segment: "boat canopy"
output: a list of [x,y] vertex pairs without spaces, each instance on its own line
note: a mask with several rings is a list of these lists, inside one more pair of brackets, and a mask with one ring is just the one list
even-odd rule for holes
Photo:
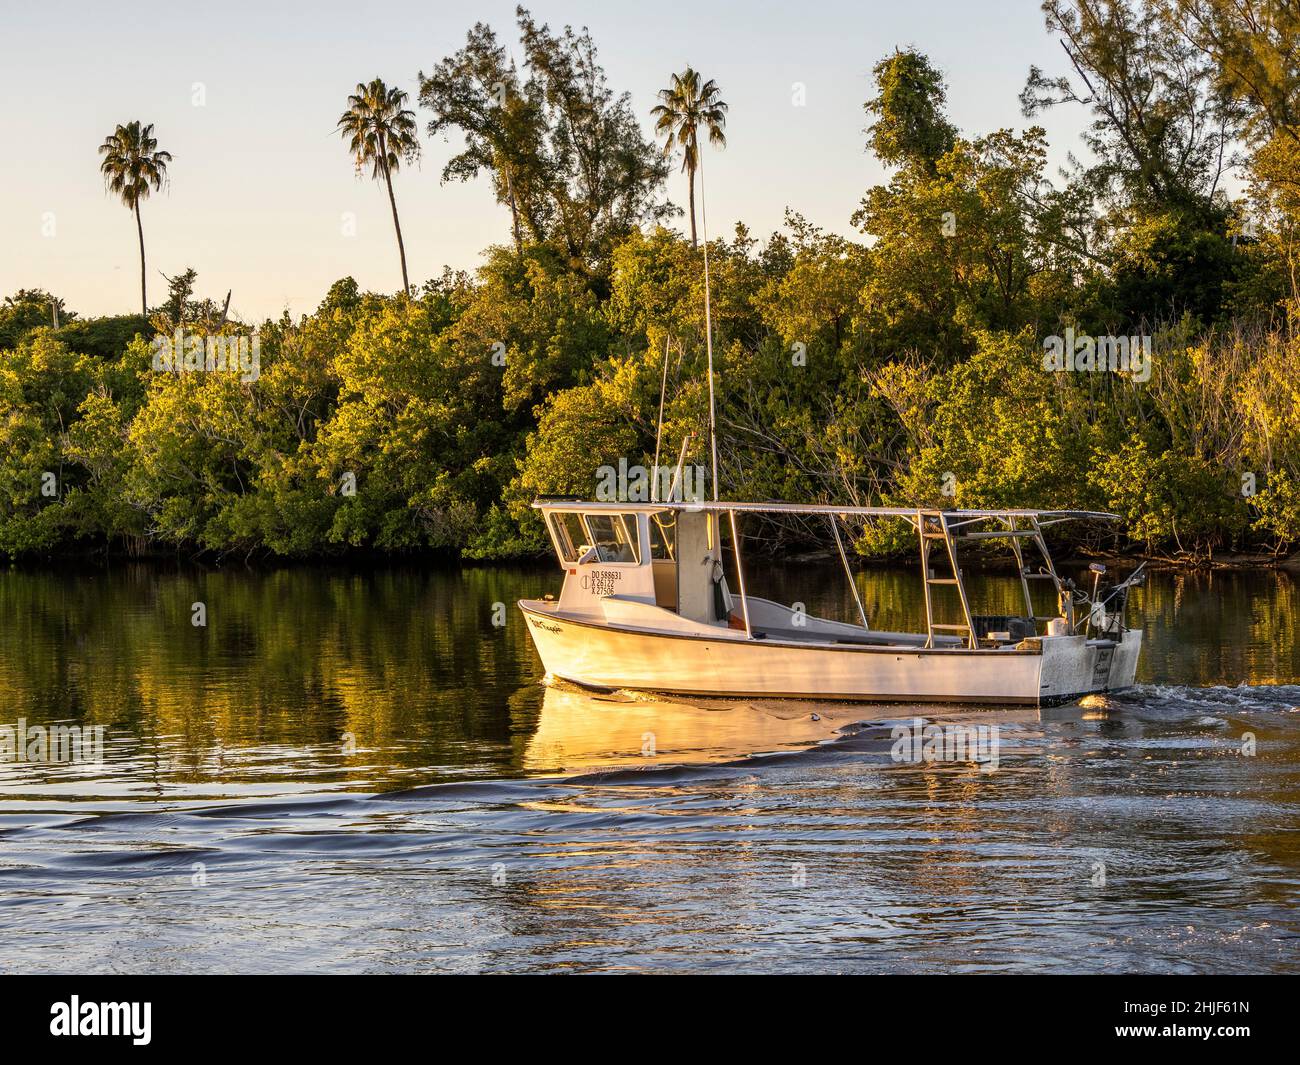
[[1075,510],[995,509],[940,509],[928,507],[879,507],[773,502],[689,501],[681,502],[632,502],[590,501],[575,497],[546,497],[535,500],[532,506],[540,510],[637,513],[683,512],[688,513],[751,513],[896,518],[915,521],[918,515],[929,517],[945,516],[950,526],[955,523],[1014,518],[1034,519],[1041,526],[1063,521],[1082,520],[1119,521],[1119,515],[1107,512]]

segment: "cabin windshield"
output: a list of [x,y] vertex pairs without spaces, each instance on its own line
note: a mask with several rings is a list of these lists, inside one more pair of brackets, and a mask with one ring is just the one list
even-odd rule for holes
[[553,512],[549,518],[555,544],[562,561],[569,563],[639,564],[641,559],[640,543],[637,531],[637,515],[633,513],[603,513]]

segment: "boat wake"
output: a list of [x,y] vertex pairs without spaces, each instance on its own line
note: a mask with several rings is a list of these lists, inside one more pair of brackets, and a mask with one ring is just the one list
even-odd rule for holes
[[1129,708],[1187,714],[1214,712],[1228,713],[1239,712],[1300,713],[1300,685],[1253,685],[1192,687],[1186,686],[1150,684],[1136,686],[1127,690],[1098,697],[1117,711]]

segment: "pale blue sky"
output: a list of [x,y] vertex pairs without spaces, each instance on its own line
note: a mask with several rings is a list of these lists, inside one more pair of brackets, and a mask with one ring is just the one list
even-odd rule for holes
[[[12,151],[0,171],[0,296],[28,286],[53,290],[82,315],[132,311],[138,302],[138,257],[133,217],[104,193],[95,149],[118,121],[153,121],[161,146],[174,154],[170,187],[143,204],[151,304],[163,293],[163,278],[192,264],[200,273],[199,293],[216,297],[233,288],[232,310],[246,321],[313,309],[333,280],[351,273],[363,287],[391,292],[401,284],[387,199],[378,183],[357,179],[334,124],[356,82],[379,76],[416,94],[416,74],[460,47],[473,20],[487,21],[514,47],[514,3],[442,4],[396,0],[383,4],[228,2],[213,4],[5,3],[4,33],[0,46],[0,136]],[[864,149],[864,100],[871,94],[869,67],[896,46],[914,45],[929,55],[948,77],[950,114],[965,133],[1025,125],[1016,100],[1031,62],[1060,72],[1064,55],[1045,31],[1037,0],[873,2],[731,3],[538,0],[530,6],[538,21],[589,26],[614,89],[628,91],[643,118],[669,73],[689,62],[718,81],[731,105],[727,150],[707,155],[711,231],[716,235],[743,219],[760,238],[779,225],[787,205],[825,228],[851,235],[850,217],[865,189],[884,175]],[[444,264],[472,270],[485,246],[508,238],[508,220],[485,181],[441,186],[438,175],[454,146],[425,138],[425,159],[394,182],[413,282],[439,274]],[[1075,111],[1046,116],[1055,163],[1076,150],[1084,117]],[[357,236],[342,236],[340,215],[356,212]],[[685,204],[685,180],[675,172],[669,195]],[[806,106],[791,105],[794,82],[806,84]],[[193,83],[205,85],[206,107],[192,106]],[[53,212],[55,236],[42,235],[47,212]],[[422,132],[429,116],[416,106]]]

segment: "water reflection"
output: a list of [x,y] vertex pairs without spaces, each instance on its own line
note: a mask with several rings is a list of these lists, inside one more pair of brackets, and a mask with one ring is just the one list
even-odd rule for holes
[[536,729],[523,751],[523,768],[530,772],[575,771],[594,768],[629,767],[721,761],[777,751],[804,749],[834,737],[842,725],[869,717],[872,709],[845,705],[749,700],[691,700],[626,693],[597,694],[556,683],[546,688]]

